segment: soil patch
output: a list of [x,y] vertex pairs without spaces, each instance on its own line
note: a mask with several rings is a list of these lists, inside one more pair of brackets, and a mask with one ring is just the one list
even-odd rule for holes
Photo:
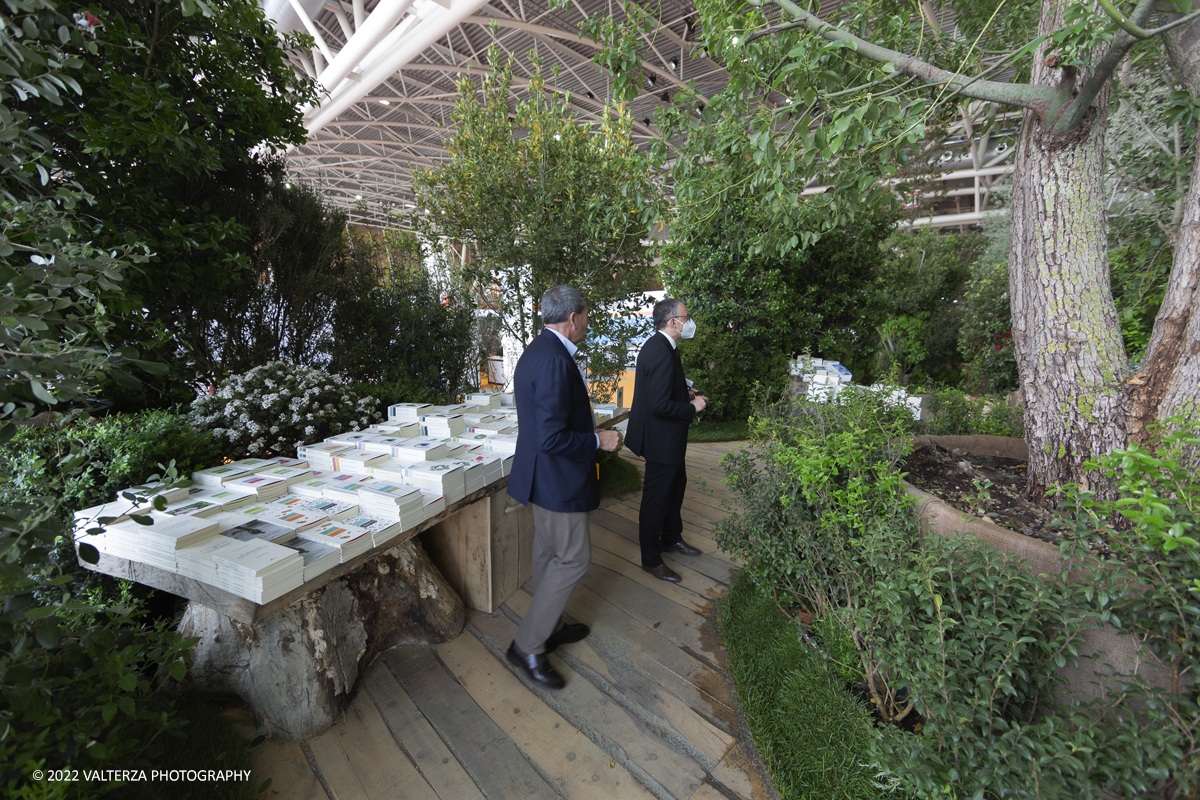
[[1031,537],[1057,545],[1062,541],[1062,528],[1054,525],[1057,516],[1054,512],[1026,499],[1027,465],[1024,460],[971,454],[960,449],[948,450],[936,444],[926,443],[913,452],[901,466],[910,484],[943,500],[963,513],[983,518]]

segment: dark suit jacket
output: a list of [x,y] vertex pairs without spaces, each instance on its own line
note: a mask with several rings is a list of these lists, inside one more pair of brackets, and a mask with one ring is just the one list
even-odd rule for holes
[[592,412],[587,390],[575,361],[555,334],[547,328],[528,346],[519,360],[515,371],[514,388],[518,417],[518,440],[507,492],[522,504],[534,503],[550,511],[565,512],[589,511],[598,507],[599,497],[595,466],[597,443]]
[[636,362],[634,394],[625,444],[633,452],[652,462],[671,464],[683,464],[686,451],[688,426],[697,413],[691,402],[678,352],[661,332],[656,332],[643,344]]

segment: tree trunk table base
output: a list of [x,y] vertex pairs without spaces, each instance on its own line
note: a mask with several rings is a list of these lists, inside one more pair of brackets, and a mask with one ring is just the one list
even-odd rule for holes
[[356,571],[326,584],[276,613],[253,623],[240,622],[193,600],[179,625],[182,636],[198,638],[186,683],[199,691],[237,694],[254,709],[259,724],[266,722],[275,738],[296,739],[311,737],[333,723],[349,704],[358,676],[375,657],[392,646],[441,643],[456,638],[464,624],[464,604],[413,538],[380,553]]

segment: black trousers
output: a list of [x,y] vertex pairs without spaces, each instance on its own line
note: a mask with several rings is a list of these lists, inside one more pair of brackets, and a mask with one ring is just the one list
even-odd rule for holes
[[664,547],[682,541],[683,524],[680,513],[687,482],[685,464],[666,464],[647,461],[645,471],[639,517],[639,535],[642,565],[653,568],[663,563],[661,553]]

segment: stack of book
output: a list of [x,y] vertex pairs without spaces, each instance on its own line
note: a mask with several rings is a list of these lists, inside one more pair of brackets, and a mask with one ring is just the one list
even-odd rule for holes
[[259,604],[265,604],[303,584],[304,564],[300,552],[269,541],[241,543],[243,547],[222,549],[211,553],[216,566],[216,585],[220,588],[251,600]]
[[423,516],[426,521],[445,511],[446,507],[446,502],[444,497],[434,490],[422,489],[420,491],[423,498]]
[[320,542],[310,540],[297,535],[278,543],[299,553],[304,564],[303,581],[307,582],[317,577],[340,563],[340,552],[339,548]]
[[464,413],[462,416],[468,427],[468,428],[497,421],[501,418],[489,413]]
[[227,488],[248,492],[253,492],[257,502],[268,502],[283,495],[287,491],[288,485],[286,481],[280,478],[257,474],[253,474],[243,477],[235,478],[227,482]]
[[238,466],[249,470],[252,472],[278,465],[283,459],[279,457],[273,458],[248,458],[239,460],[228,466]]
[[368,431],[352,431],[331,436],[326,438],[324,442],[337,444],[348,445],[358,448],[359,443],[371,435]]
[[496,452],[506,454],[515,454],[518,437],[515,435],[502,435],[489,438],[484,444],[485,449]]
[[335,473],[328,478],[328,484],[323,491],[326,498],[355,503],[359,502],[359,491],[361,487],[375,484],[375,479],[370,475],[356,475],[349,473]]
[[201,498],[189,498],[177,502],[168,504],[163,508],[161,512],[174,516],[187,516],[208,517],[215,513],[223,511],[223,506],[219,501]]
[[[378,547],[393,539],[407,529],[402,520],[381,516],[375,516],[364,515],[344,520],[347,525],[354,526],[368,530],[371,534],[373,546]],[[417,516],[423,521],[423,512],[418,512]]]
[[357,450],[340,454],[334,458],[337,471],[361,475],[368,475],[371,467],[388,459],[390,455],[383,453],[375,453]]
[[389,421],[396,421],[410,423],[418,423],[421,416],[427,413],[433,413],[431,404],[411,403],[402,403],[389,406],[388,413],[388,417]]
[[377,515],[400,521],[405,530],[424,520],[422,495],[415,487],[406,484],[377,481],[372,484],[364,487],[359,491],[359,504],[363,515],[372,516]]
[[[242,541],[273,541],[277,542],[291,537],[295,534],[291,528],[253,518],[248,518],[244,515],[237,515],[241,517],[241,521],[222,520],[222,529],[219,535]],[[224,522],[234,522],[226,528]]]
[[292,530],[297,530],[328,520],[327,515],[311,509],[295,507],[272,502],[245,507],[236,512],[252,518],[282,526]]
[[189,491],[188,487],[181,487],[165,488],[169,485],[159,481],[152,483],[143,484],[120,490],[117,494],[117,501],[128,501],[131,494],[140,503],[152,503],[156,498],[161,497],[169,504],[188,498]]
[[482,423],[468,427],[468,433],[488,433],[496,435],[508,435],[513,434],[517,431],[517,426],[507,421],[507,418],[500,418],[493,422]]
[[252,474],[253,469],[235,464],[228,464],[197,471],[192,473],[192,480],[194,484],[212,488],[219,488],[227,481]]
[[173,572],[177,571],[176,552],[181,549],[217,535],[218,525],[213,521],[193,516],[174,516],[151,511],[147,516],[154,524],[142,525],[131,518],[106,525],[102,542],[104,546],[97,545],[98,549],[122,558],[147,564]]
[[312,476],[312,471],[306,466],[302,468],[296,467],[292,467],[276,466],[259,471],[255,474],[262,476],[266,476],[278,478],[284,481],[289,485],[308,479]]
[[441,460],[457,460],[465,457],[469,447],[473,447],[477,445],[450,441],[446,441],[444,444],[445,449]]
[[306,498],[291,494],[284,496],[273,502],[273,505],[279,505],[306,510],[325,515],[329,519],[335,521],[343,520],[348,517],[359,515],[359,504],[324,497],[318,498]]
[[469,403],[487,408],[498,408],[501,404],[500,393],[495,391],[489,392],[481,392],[467,393],[464,398]]
[[438,493],[444,497],[446,505],[451,505],[465,497],[465,482],[463,465],[440,459],[439,461],[421,462],[405,468],[405,483],[421,489],[427,489]]
[[76,540],[86,536],[89,529],[101,529],[100,518],[111,518],[112,523],[128,520],[132,514],[147,514],[151,509],[150,504],[139,504],[125,499],[121,499],[108,503],[83,509],[75,513],[72,529]]
[[464,486],[464,494],[469,495],[484,488],[487,484],[484,465],[469,459],[452,459],[447,462],[462,467]]
[[371,433],[369,438],[359,442],[358,449],[372,453],[382,453],[391,456],[393,446],[406,442],[410,437],[403,437],[389,434],[377,433]]
[[[334,482],[324,477],[313,477],[315,478],[291,485],[288,493],[310,499],[320,499],[325,497],[325,489],[334,485]],[[334,473],[321,473],[321,475],[328,475]]]
[[501,407],[515,407],[515,395],[510,392],[501,392],[497,394]]
[[316,470],[335,471],[335,456],[343,452],[354,449],[354,445],[350,443],[324,441],[315,444],[303,445],[297,448],[297,456],[308,461],[311,467]]
[[335,547],[339,550],[341,563],[345,563],[371,548],[373,543],[371,534],[367,529],[338,522],[327,522],[296,532],[299,537]]
[[256,497],[255,493],[230,487],[214,488],[199,486],[193,486],[188,492],[188,497],[193,500],[205,500],[221,504],[221,510],[231,511],[254,501]]
[[504,457],[498,453],[485,452],[470,455],[466,460],[481,466],[483,471],[485,485],[489,485],[503,478],[506,473],[504,469]]
[[466,431],[467,424],[462,414],[426,414],[421,419],[421,429],[424,436],[435,438],[450,438]]
[[430,461],[443,457],[445,450],[444,442],[438,439],[429,437],[418,437],[420,438],[409,439],[392,447],[392,457],[399,459],[407,459],[411,461]]
[[[280,457],[277,466],[281,467],[299,469],[311,469],[310,465],[307,460],[298,458],[296,459],[286,458]],[[259,472],[263,470],[255,470]]]
[[223,535],[217,535],[193,545],[188,546],[177,551],[176,556],[178,574],[212,585],[217,583],[217,566],[212,557],[218,552],[226,551],[231,553],[246,546],[242,541]]
[[419,421],[406,422],[397,420],[372,425],[368,428],[368,432],[377,433],[405,438],[411,438],[421,436]]

